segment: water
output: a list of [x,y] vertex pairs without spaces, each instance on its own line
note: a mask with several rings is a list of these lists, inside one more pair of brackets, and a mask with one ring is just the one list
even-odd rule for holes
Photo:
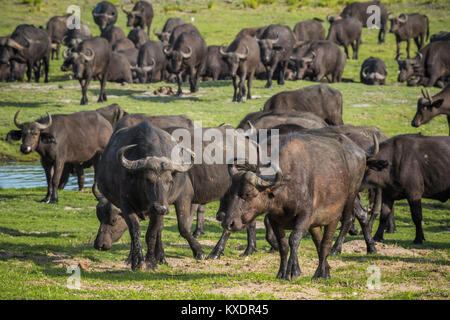
[[[47,187],[47,184],[44,170],[40,164],[41,163],[9,163],[0,165],[0,188],[14,188],[12,189],[24,188]],[[84,169],[85,175],[85,182],[84,187],[91,187],[94,180],[93,168]],[[78,190],[78,185],[76,176],[71,175],[68,182],[63,190]]]

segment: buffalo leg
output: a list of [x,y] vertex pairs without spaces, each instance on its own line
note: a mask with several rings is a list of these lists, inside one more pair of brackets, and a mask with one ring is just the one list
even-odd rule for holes
[[251,92],[252,80],[254,76],[254,72],[253,72],[248,76],[247,83],[247,100],[252,99]]
[[204,259],[204,253],[199,242],[195,239],[191,233],[191,229],[193,217],[191,213],[191,202],[185,199],[175,202],[175,207],[177,215],[178,224],[178,228],[181,236],[187,240],[193,252],[194,258],[199,259]]
[[33,65],[35,80],[36,83],[39,83],[41,67],[41,65],[39,62],[34,66]]
[[373,239],[378,242],[381,242],[383,239],[384,232],[388,219],[389,219],[389,215],[393,214],[393,207],[394,201],[389,199],[385,199],[384,195],[383,197],[383,204],[381,210],[379,225],[375,235],[374,235]]
[[27,76],[27,81],[30,82],[31,82],[31,76],[33,67],[31,63],[29,62],[27,62],[27,72],[26,70]]
[[64,169],[64,162],[60,160],[56,159],[53,166],[54,170],[51,180],[51,195],[49,201],[46,203],[51,203],[56,204],[58,201],[58,196],[57,192],[61,176]]
[[[150,220],[147,231],[145,236],[148,250],[145,259],[147,269],[152,270],[156,270],[158,262],[157,256],[157,252],[161,249],[160,247],[158,251],[158,239],[161,240],[161,236],[164,216],[152,212],[150,215]],[[160,255],[158,258],[165,261],[164,255],[164,251],[162,251],[162,257],[160,252]]]
[[140,226],[139,219],[137,215],[126,202],[126,200],[121,198],[121,210],[124,218],[126,222],[130,233],[131,241],[131,249],[130,253],[131,259],[131,267],[133,271],[142,267],[144,262],[144,258],[139,240],[141,231],[140,230]]
[[407,39],[406,41],[407,45],[406,47],[407,53],[407,58],[410,59],[410,39]]
[[191,67],[190,70],[190,75],[189,79],[190,87],[190,92],[192,93],[196,92],[196,74],[195,67]]
[[330,278],[330,267],[327,261],[327,258],[329,254],[333,236],[335,232],[339,219],[332,222],[324,228],[324,232],[322,240],[320,245],[320,249],[318,253],[319,259],[319,264],[317,269],[313,277],[313,279],[323,278],[324,279]]
[[81,166],[82,165],[76,164],[74,167],[75,171],[77,175],[78,189],[80,191],[83,189],[85,181],[84,170]]
[[267,214],[264,219],[264,223],[266,230],[266,235],[265,237],[267,242],[270,244],[271,248],[269,251],[269,253],[276,252],[274,251],[279,251],[279,249],[275,234],[274,233],[272,226],[270,223],[270,220]]
[[277,240],[279,249],[280,257],[280,265],[278,273],[276,277],[278,279],[282,279],[285,277],[287,270],[287,264],[288,260],[287,260],[289,252],[289,245],[287,241],[284,229],[274,220],[269,217],[269,220],[272,227]]
[[232,101],[235,102],[237,101],[237,76],[233,76],[233,81],[234,93]]
[[334,255],[340,254],[342,250],[343,240],[344,242],[345,237],[353,223],[355,217],[354,212],[354,208],[357,201],[358,196],[350,196],[347,201],[344,207],[342,215],[340,219],[342,223],[342,226],[338,237],[331,251],[331,254]]
[[106,92],[105,94],[105,89],[107,78],[107,77],[106,73],[101,76],[100,83],[101,86],[99,95],[98,102],[103,102],[107,101]]
[[180,73],[177,74],[177,79],[178,89],[176,95],[177,96],[181,96],[183,94],[182,89],[182,74]]
[[237,102],[242,102],[242,99],[245,94],[245,87],[246,73],[242,73],[241,77],[240,75],[239,88],[238,96],[237,98]]
[[247,230],[247,246],[245,250],[241,255],[242,256],[247,256],[252,254],[257,251],[256,244],[256,222],[254,221],[248,225]]
[[285,75],[287,70],[288,62],[286,61],[282,61],[284,62],[280,62],[280,70],[279,74],[278,81],[277,80],[278,85],[284,85],[285,81]]
[[366,243],[367,253],[368,254],[375,254],[376,252],[375,243],[371,235],[371,231],[368,217],[367,212],[362,205],[362,203],[359,194],[357,198],[355,201],[355,206],[354,208],[356,217],[361,226],[363,235]]
[[207,259],[211,259],[214,260],[219,259],[222,254],[223,254],[226,243],[231,233],[229,231],[223,230],[221,237],[218,242],[214,248],[210,253],[207,258]]
[[[49,55],[48,55],[43,58],[44,72],[44,82],[47,83],[49,82],[48,78],[49,70],[49,59],[50,61]],[[57,59],[58,61],[58,57],[57,55]],[[58,51],[59,53],[59,48]],[[58,45],[59,47],[59,44]]]
[[206,206],[204,205],[199,205],[193,204],[191,207],[191,214],[192,216],[197,215],[197,221],[196,228],[193,234],[194,238],[198,238],[205,233],[205,223],[204,225]]
[[344,49],[346,56],[346,58],[349,59],[348,46],[344,44],[343,47],[344,45]]
[[51,188],[51,184],[53,172],[53,164],[49,162],[45,161],[41,159],[41,163],[44,169],[46,177],[47,183],[47,193],[45,197],[40,201],[48,203],[50,201],[51,193],[52,193]]
[[270,88],[272,86],[272,82],[273,74],[275,68],[271,67],[272,66],[267,66],[266,69],[267,82],[265,86],[265,88]]
[[80,105],[86,105],[88,104],[87,91],[88,86],[91,79],[91,77],[86,78],[88,79],[80,79],[79,81],[81,86],[82,92],[82,98],[80,102]]
[[449,136],[450,134],[450,115],[447,115],[447,119],[449,130]]
[[371,212],[371,217],[369,221],[369,226],[370,234],[372,234],[373,226],[375,220],[378,215],[380,214],[382,202],[382,189],[380,188],[376,188],[374,192],[372,188],[369,192],[370,197],[373,197],[373,202]]
[[415,225],[416,229],[416,234],[415,238],[413,242],[415,244],[422,244],[425,239],[424,236],[422,228],[422,210],[421,201],[420,199],[416,200],[412,200],[408,199],[408,201],[410,208],[412,219]]

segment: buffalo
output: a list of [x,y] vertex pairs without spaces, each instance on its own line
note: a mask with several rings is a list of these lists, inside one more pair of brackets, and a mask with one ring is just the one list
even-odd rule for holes
[[450,133],[450,84],[448,84],[442,91],[435,95],[431,97],[428,91],[424,92],[422,89],[423,98],[420,98],[417,103],[417,110],[415,115],[411,123],[412,126],[417,128],[423,124],[427,123],[436,116],[442,114],[447,115],[447,119],[449,127],[449,135]]
[[131,11],[126,10],[122,4],[121,8],[122,10],[127,16],[127,26],[136,28],[139,27],[143,29],[147,26],[147,35],[150,35],[150,30],[154,14],[152,5],[149,2],[140,0],[141,1],[137,1]]
[[430,38],[430,42],[443,41],[450,41],[450,32],[440,31],[439,33],[435,34],[433,34]]
[[295,37],[291,30],[288,26],[280,25],[269,25],[264,31],[260,38],[257,40],[260,47],[260,58],[266,69],[267,82],[265,86],[266,88],[270,88],[272,84],[272,78],[275,71],[278,67],[279,73],[277,83],[280,85],[284,85],[285,75],[295,42]]
[[235,37],[235,39],[244,36],[250,36],[255,38],[260,39],[264,32],[267,28],[269,26],[262,26],[264,27],[259,27],[245,28],[240,31]]
[[325,29],[322,24],[323,20],[316,18],[314,18],[309,20],[303,21],[296,24],[293,30],[294,35],[297,41],[318,40],[325,40]]
[[379,151],[376,156],[368,158],[366,170],[363,181],[363,187],[377,187],[382,189],[382,198],[383,204],[381,212],[379,227],[374,237],[375,242],[383,240],[383,235],[386,222],[392,211],[394,201],[407,199],[410,209],[412,218],[416,228],[415,244],[421,244],[425,239],[422,228],[422,209],[421,198],[438,200],[444,202],[450,198],[450,137],[440,136],[425,136],[414,134],[407,134],[393,137],[379,144]]
[[[342,76],[346,62],[346,58],[345,54],[338,45],[330,41],[325,40],[312,43],[304,55],[299,61],[300,67],[296,78],[303,78],[307,72],[310,74],[314,81],[321,81],[324,76],[331,82],[338,82],[342,81]],[[331,75],[331,79],[327,78]]]
[[63,67],[62,65],[63,72],[70,63],[73,67],[74,77],[79,80],[82,90],[82,98],[80,104],[84,105],[88,103],[87,93],[87,89],[90,82],[96,76],[100,81],[101,87],[98,102],[103,102],[107,100],[106,94],[104,92],[107,79],[108,70],[112,54],[111,46],[107,40],[101,37],[96,37],[91,39],[85,40],[75,49],[66,49],[63,53],[65,60]]
[[101,37],[105,38],[111,45],[112,46],[116,44],[119,40],[126,39],[125,35],[122,29],[113,25],[111,25],[102,30],[101,35]]
[[167,60],[163,50],[164,48],[162,42],[156,41],[151,40],[144,44],[139,50],[137,61],[137,66],[131,69],[136,73],[136,77],[140,83],[155,82],[164,80],[164,74],[166,70]]
[[51,41],[52,50],[51,51],[51,57],[52,61],[56,56],[56,60],[60,59],[59,58],[60,47],[63,42],[63,39],[66,34],[68,30],[67,25],[67,19],[71,16],[68,14],[64,16],[55,16],[50,19],[47,23],[46,30]]
[[12,130],[7,134],[7,139],[18,140],[23,140],[19,150],[26,155],[34,151],[38,152],[41,157],[41,163],[45,171],[48,186],[46,195],[41,202],[52,203],[58,203],[58,197],[57,191],[63,170],[66,163],[78,164],[87,163],[92,163],[96,169],[99,158],[108,142],[113,130],[110,123],[96,111],[84,111],[66,115],[49,115],[36,121],[21,123],[18,121],[19,109],[14,116],[14,123],[19,130]]
[[225,57],[221,55],[220,51],[221,47],[219,46],[208,46],[206,58],[204,62],[202,77],[205,78],[210,77],[214,81],[223,80],[229,78],[230,75],[228,65]]
[[92,33],[88,26],[86,24],[80,23],[80,28],[69,29],[66,33],[62,40],[64,45],[69,48],[74,48],[80,43],[84,40],[92,38]]
[[[206,42],[198,32],[192,31],[190,32],[184,32],[179,35],[173,43],[173,44],[163,49],[169,61],[169,66],[172,72],[176,74],[177,76],[178,89],[176,95],[178,96],[182,95],[182,77],[184,73],[189,74],[190,92],[193,93],[198,91],[198,80],[201,70],[202,65],[207,53],[207,49]],[[172,34],[171,39],[174,35],[177,28],[185,26],[185,24],[176,28]]]
[[[300,274],[297,252],[302,237],[309,231],[313,238],[319,257],[319,264],[313,278],[330,278],[327,259],[335,230],[339,221],[343,216],[346,230],[350,225],[354,204],[363,177],[365,165],[365,152],[348,139],[342,136],[341,142],[334,138],[294,133],[280,136],[279,165],[271,163],[274,174],[270,175],[267,169],[260,167],[256,170],[250,166],[243,169],[230,164],[230,172],[232,176],[232,185],[221,200],[220,208],[225,214],[221,224],[224,230],[231,232],[240,230],[249,224],[258,216],[267,212],[269,220],[276,237],[280,253],[280,267],[276,278],[294,281]],[[288,245],[284,229],[292,229]],[[322,235],[321,226],[325,227]],[[288,260],[289,248],[290,246],[290,256]],[[320,188],[313,187],[320,185]]]
[[107,1],[102,1],[96,5],[92,12],[93,17],[95,22],[99,27],[102,32],[108,27],[114,25],[116,22],[118,17],[118,13],[115,5]]
[[367,22],[371,21],[374,25],[377,19],[373,20],[370,18],[378,11],[374,10],[370,10],[369,6],[370,7],[379,9],[379,23],[378,27],[380,30],[378,36],[378,44],[384,43],[385,39],[386,29],[387,31],[388,13],[387,6],[379,0],[364,2],[357,2],[349,3],[343,10],[340,15],[342,18],[351,17],[358,19],[361,23],[363,27],[370,27]]
[[11,74],[15,73],[14,68],[18,64],[11,64],[12,61],[27,64],[27,74],[28,82],[31,82],[31,72],[34,71],[35,82],[39,82],[42,63],[44,67],[44,81],[48,83],[49,62],[50,58],[51,44],[48,34],[45,30],[29,25],[23,24],[16,27],[14,31],[7,39],[3,38],[4,44],[0,46],[0,64],[4,64],[12,67]]
[[361,42],[362,24],[358,19],[350,17],[346,18],[341,18],[339,17],[332,22],[330,26],[326,40],[332,41],[335,43],[344,47],[347,58],[349,58],[348,50],[348,46],[351,45],[353,50],[353,59],[358,59],[358,55],[359,47]]
[[280,113],[291,110],[314,113],[330,125],[342,125],[343,123],[342,117],[343,103],[342,94],[337,90],[325,84],[321,84],[292,91],[287,91],[276,94],[266,101],[263,111],[276,111]]
[[188,23],[184,20],[180,18],[168,18],[165,23],[161,32],[162,33],[158,33],[154,32],[158,39],[165,44],[169,44],[169,40],[173,31],[177,26],[186,24]]
[[148,35],[140,28],[134,28],[128,33],[127,38],[132,41],[137,49],[138,49],[148,41],[150,40]]
[[360,76],[360,81],[365,84],[372,85],[384,85],[387,75],[387,69],[385,63],[380,58],[370,57],[363,62],[361,67]]
[[108,68],[107,75],[107,81],[112,82],[122,83],[126,83],[130,84],[134,82],[133,81],[131,70],[131,66],[126,56],[123,54],[116,52],[112,52],[110,60],[110,64]]
[[416,14],[400,14],[400,16],[390,19],[391,23],[391,27],[390,32],[395,34],[396,40],[396,52],[398,56],[400,53],[400,43],[406,40],[407,44],[406,50],[407,52],[407,58],[410,58],[410,40],[413,38],[419,51],[423,47],[425,40],[425,36],[427,41],[429,37],[429,20],[426,15]]
[[[220,53],[228,65],[228,71],[233,80],[234,92],[232,102],[241,102],[246,93],[245,86],[245,80],[247,80],[247,99],[251,99],[251,89],[252,79],[255,73],[260,60],[259,49],[257,41],[255,38],[249,36],[237,37],[224,51],[222,47],[219,49]],[[239,84],[238,81],[238,76],[239,78]]]

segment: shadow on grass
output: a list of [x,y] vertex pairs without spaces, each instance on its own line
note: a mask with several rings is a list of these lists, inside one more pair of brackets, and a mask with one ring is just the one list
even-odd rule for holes
[[[60,238],[62,234],[68,234],[65,232],[52,232],[32,233],[28,233],[13,229],[8,228],[0,227],[0,233],[1,233],[16,237],[16,236],[25,237],[47,238]],[[75,238],[75,236],[73,235],[65,236],[65,237],[70,238]]]
[[381,261],[385,260],[394,261],[400,261],[408,263],[420,264],[424,264],[443,265],[450,266],[450,261],[442,259],[438,259],[434,260],[421,257],[414,257],[392,256],[387,256],[375,254],[376,255],[351,255],[353,256],[340,255],[338,259],[345,261],[361,262],[362,263],[369,261]]
[[38,108],[42,107],[43,104],[46,104],[46,102],[23,102],[5,101],[0,101],[0,107],[7,107],[26,108]]
[[140,96],[138,97],[131,95],[128,97],[135,100],[153,102],[165,103],[168,103],[178,101],[190,101],[199,102],[203,101],[203,100],[197,97],[183,95],[181,96],[148,96],[144,97]]
[[233,85],[231,80],[221,80],[217,81],[207,81],[199,82],[199,87],[202,88],[213,88],[228,87],[232,87]]

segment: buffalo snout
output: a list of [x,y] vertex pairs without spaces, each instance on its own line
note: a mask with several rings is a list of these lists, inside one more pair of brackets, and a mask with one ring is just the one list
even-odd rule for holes
[[154,204],[152,207],[152,211],[157,214],[160,215],[164,215],[168,214],[169,211],[168,206],[164,205],[160,205]]
[[24,154],[28,154],[32,152],[32,150],[31,146],[23,144],[20,147],[20,151]]

